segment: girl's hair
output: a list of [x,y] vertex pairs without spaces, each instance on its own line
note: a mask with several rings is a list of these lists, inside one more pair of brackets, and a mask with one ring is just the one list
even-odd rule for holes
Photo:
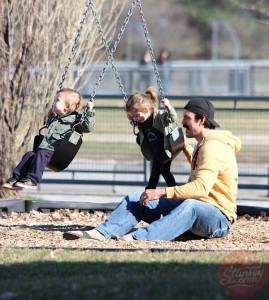
[[126,102],[125,106],[125,110],[126,112],[130,112],[132,110],[143,111],[144,108],[154,108],[156,104],[158,101],[158,97],[157,93],[154,88],[154,87],[150,86],[152,87],[148,87],[145,93],[139,93],[137,92],[131,95]]
[[82,109],[83,100],[81,94],[76,90],[69,88],[61,88],[63,89],[59,90],[58,94],[62,92],[68,95],[69,96],[65,98],[65,102],[66,106],[68,106],[70,110],[70,112],[78,111]]

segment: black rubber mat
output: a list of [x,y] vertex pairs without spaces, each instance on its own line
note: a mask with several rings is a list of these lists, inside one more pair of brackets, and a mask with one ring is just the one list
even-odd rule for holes
[[[14,199],[11,200],[0,200],[0,217],[4,214],[10,215],[12,211],[13,212],[29,212],[33,210],[45,212],[53,211],[59,209],[76,209],[88,211],[95,210],[107,211],[111,211],[115,209],[119,202],[112,202],[104,203],[80,201],[64,201],[42,200],[34,200]],[[258,216],[262,213],[266,213],[266,215],[269,215],[269,207],[252,206],[242,205],[237,205],[237,212],[238,216],[247,215],[256,215]]]
[[237,207],[237,212],[238,216],[247,215],[245,214],[252,215],[256,215],[258,216],[262,214],[260,213],[267,213],[265,214],[269,215],[269,207],[250,206],[239,205]]
[[25,200],[25,210],[26,212],[30,212],[32,210],[47,212],[53,211],[59,209],[70,209],[89,210],[87,211],[94,210],[103,210],[110,211],[114,210],[118,203],[112,202],[106,203],[75,201],[62,201],[42,200]]
[[25,200],[23,199],[13,199],[9,200],[0,200],[0,217],[4,214],[10,215],[12,211],[13,212],[25,212]]

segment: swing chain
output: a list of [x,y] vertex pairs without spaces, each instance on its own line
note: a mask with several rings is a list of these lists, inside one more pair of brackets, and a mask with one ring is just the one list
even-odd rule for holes
[[95,85],[91,98],[92,99],[94,98],[104,76],[105,76],[105,72],[109,64],[110,63],[120,89],[124,97],[125,102],[127,100],[127,96],[124,90],[124,87],[121,81],[118,71],[114,62],[113,54],[116,50],[128,23],[133,13],[134,8],[138,5],[141,22],[143,27],[147,45],[150,53],[155,75],[156,75],[157,81],[162,98],[164,98],[164,93],[163,88],[161,83],[161,79],[159,74],[155,57],[148,30],[146,24],[146,22],[142,8],[141,1],[139,0],[133,0],[127,16],[124,21],[116,40],[115,41],[112,49],[110,49],[100,22],[93,4],[91,0],[87,0],[87,2],[83,12],[82,18],[72,46],[62,75],[61,80],[56,95],[62,87],[65,80],[70,67],[71,62],[75,52],[86,18],[88,14],[89,8],[91,8],[93,15],[95,19],[102,42],[106,50],[108,58],[104,67]]
[[121,79],[119,75],[118,71],[115,65],[113,57],[113,53],[110,49],[106,40],[105,35],[98,17],[95,9],[93,3],[90,4],[92,11],[93,15],[95,19],[98,30],[103,44],[106,50],[107,56],[108,56],[108,60],[111,65],[113,71],[116,77],[117,83],[118,81],[119,88],[121,91],[123,95],[125,101],[127,101],[127,96],[124,90],[123,83],[122,85]]
[[79,27],[76,34],[73,44],[71,48],[70,53],[67,60],[63,73],[61,77],[61,81],[58,87],[56,94],[62,89],[64,81],[65,81],[67,73],[68,73],[72,59],[74,56],[75,52],[79,39],[80,38],[83,27],[84,24],[88,13],[91,1],[92,0],[88,0],[84,9],[81,21],[80,22]]
[[[111,50],[111,54],[115,53],[115,52],[123,34],[130,19],[133,13],[133,11],[137,4],[137,0],[133,0],[131,7],[128,12],[127,17],[126,17],[118,35],[116,40],[115,41],[112,49]],[[99,76],[98,80],[95,85],[94,89],[91,95],[91,99],[93,99],[94,98],[103,78],[105,75],[106,70],[109,64],[109,60],[107,60],[100,75]],[[127,98],[123,99],[126,100],[126,99]]]
[[154,71],[157,81],[157,83],[159,87],[159,91],[162,99],[164,98],[164,92],[161,81],[160,75],[157,67],[157,63],[155,57],[153,49],[149,35],[144,14],[140,0],[137,0],[139,10],[139,14],[141,19],[141,23],[143,27],[147,45],[151,56],[152,66],[153,64]]
[[[115,53],[115,52],[124,32],[129,21],[137,4],[137,0],[133,0],[133,1],[125,19],[116,40],[115,41],[112,49],[110,50],[112,54]],[[96,95],[96,93],[105,75],[106,70],[111,60],[114,61],[112,55],[112,57],[110,56],[106,62],[100,75],[96,83],[95,84],[94,89],[91,95],[91,100],[89,101],[93,101]],[[86,114],[88,110],[88,109],[86,106],[79,122],[80,125],[84,122]],[[122,84],[118,86],[121,90],[124,96],[124,100],[127,101],[127,97],[124,91],[124,88]],[[92,11],[94,16],[95,16],[95,20],[97,17],[96,11],[94,7],[94,6],[91,6]],[[118,83],[120,79],[119,75],[115,73],[115,76],[119,78]],[[97,24],[99,21],[98,19]]]

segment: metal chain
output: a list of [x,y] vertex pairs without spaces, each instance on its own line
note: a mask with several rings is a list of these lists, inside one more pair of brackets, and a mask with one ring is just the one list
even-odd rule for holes
[[[111,65],[113,71],[115,75],[117,82],[122,93],[125,101],[127,101],[127,96],[124,90],[124,87],[122,83],[117,69],[114,62],[113,53],[111,49],[109,48],[105,35],[98,17],[95,9],[93,3],[91,3],[91,7],[93,15],[95,19],[96,24],[103,44],[106,50],[107,55],[108,57],[108,61]],[[127,24],[128,23],[126,23],[125,28]]]
[[[110,50],[108,46],[95,9],[93,5],[92,0],[88,0],[84,9],[80,23],[72,46],[62,75],[61,77],[61,81],[58,87],[56,94],[62,89],[67,74],[69,70],[72,59],[74,56],[83,27],[90,8],[91,8],[96,21],[97,26],[104,45],[105,45],[108,55],[108,59],[100,75],[96,84],[95,85],[94,90],[91,96],[91,100],[94,98],[104,76],[109,63],[111,63],[112,67],[121,91],[124,96],[124,99],[127,100],[127,97],[122,84],[121,85],[121,80],[116,67],[114,63],[113,57],[113,53],[115,52],[123,34],[129,21],[129,20],[133,13],[133,11],[137,4],[137,0],[133,0],[131,7],[128,12],[127,16],[124,21],[123,25],[121,28],[116,40],[115,40],[113,48]],[[79,123],[83,123],[87,111],[86,107]],[[108,53],[111,52],[111,55]]]
[[137,2],[139,10],[139,14],[141,19],[141,23],[143,27],[147,45],[150,53],[151,57],[152,64],[154,68],[154,72],[157,80],[157,83],[159,87],[159,91],[162,98],[163,100],[164,96],[164,92],[161,81],[160,75],[157,67],[157,63],[155,58],[153,49],[146,24],[146,20],[145,19],[144,14],[140,0],[137,0]]
[[65,66],[57,92],[62,88],[67,74],[69,70],[72,59],[74,56],[77,45],[90,7],[96,22],[101,39],[106,51],[108,58],[95,86],[93,92],[91,96],[92,100],[94,98],[104,76],[107,68],[110,63],[120,89],[124,97],[125,102],[127,100],[127,96],[124,90],[124,87],[121,81],[118,71],[114,62],[113,54],[116,50],[119,43],[128,23],[133,13],[134,8],[138,5],[139,9],[139,13],[144,31],[145,36],[147,45],[151,56],[151,60],[154,68],[154,71],[162,98],[164,98],[164,93],[154,53],[153,49],[147,28],[142,7],[140,0],[133,0],[130,8],[118,35],[115,41],[112,49],[109,48],[106,38],[92,1],[93,0],[87,0],[87,2],[83,12],[82,18],[72,46]]
[[[115,52],[123,34],[129,21],[137,4],[137,0],[133,0],[131,7],[128,12],[127,17],[126,17],[118,35],[116,40],[115,41],[112,49],[110,50],[112,54],[115,53]],[[101,73],[99,76],[98,80],[95,85],[92,93],[91,96],[92,100],[94,98],[98,89],[105,74],[105,73],[110,61],[108,59],[105,64]],[[127,97],[125,93],[124,93],[126,97],[125,96],[124,100],[127,100]],[[118,87],[121,89],[121,86]],[[94,10],[93,6],[92,9]]]
[[85,7],[83,11],[83,13],[75,38],[69,54],[63,73],[61,77],[61,81],[58,87],[56,94],[58,93],[60,89],[62,89],[64,81],[65,81],[67,73],[68,73],[69,69],[72,59],[74,56],[77,45],[86,19],[90,6],[90,5],[92,1],[90,0],[88,0]]

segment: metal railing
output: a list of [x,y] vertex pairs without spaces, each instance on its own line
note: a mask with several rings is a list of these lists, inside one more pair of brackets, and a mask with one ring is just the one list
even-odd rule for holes
[[[158,69],[161,77],[161,80],[165,95],[189,95],[191,94],[225,96],[269,96],[268,80],[269,66],[269,60],[196,60],[194,61],[171,61],[164,65],[158,65]],[[135,61],[117,61],[116,64],[123,85],[127,94],[137,91],[143,91],[150,85],[158,86],[152,64],[142,65]],[[91,94],[95,82],[97,82],[99,75],[102,71],[103,63],[85,67],[77,65],[74,74],[74,80],[77,80],[77,73],[83,74],[77,83],[77,87],[82,87],[83,94]],[[119,94],[119,89],[113,72],[111,68],[107,68],[106,73],[98,92],[102,94]]]

